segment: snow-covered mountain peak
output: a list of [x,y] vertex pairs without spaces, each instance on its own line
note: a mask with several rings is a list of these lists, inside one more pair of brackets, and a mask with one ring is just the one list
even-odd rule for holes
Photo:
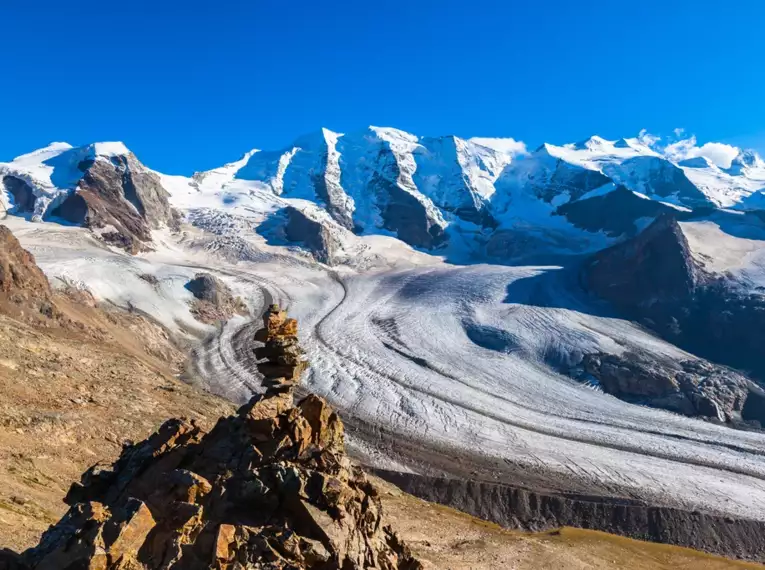
[[729,174],[734,175],[754,176],[757,178],[765,178],[765,161],[755,150],[749,149],[742,149],[739,153],[732,161],[730,167],[726,170]]
[[378,139],[387,143],[394,152],[401,152],[410,153],[416,149],[419,145],[419,138],[415,135],[402,130],[388,127],[382,127],[370,126],[369,131]]
[[[680,154],[661,148],[644,136],[611,140],[595,135],[577,143],[558,145],[546,143],[530,154],[523,143],[513,138],[462,138],[454,135],[421,137],[395,128],[372,126],[345,134],[322,128],[295,139],[291,145],[274,150],[249,150],[240,159],[191,177],[169,176],[155,172],[176,207],[190,211],[220,209],[258,221],[281,215],[286,207],[321,209],[326,215],[313,221],[331,220],[346,231],[363,236],[377,233],[396,237],[416,247],[439,248],[453,243],[482,242],[494,231],[536,227],[550,231],[581,232],[567,223],[562,208],[574,213],[576,202],[590,201],[578,211],[588,210],[587,232],[599,232],[594,212],[600,202],[651,215],[655,207],[636,202],[635,196],[680,208],[710,207],[757,209],[765,202],[760,191],[765,189],[765,162],[753,151],[740,151],[729,169],[722,169],[694,151]],[[78,147],[59,142],[0,165],[0,188],[9,204],[15,204],[13,195],[24,183],[35,191],[35,209],[54,207],[76,188],[92,166],[128,171],[138,160],[122,142],[104,142]],[[609,228],[610,235],[615,236],[619,229]],[[324,229],[335,231],[331,223]]]
[[36,165],[41,163],[62,153],[74,148],[72,145],[66,142],[53,142],[45,147],[18,156],[11,161],[14,164],[19,166],[26,165]]
[[615,144],[609,141],[608,141],[597,135],[594,135],[585,140],[565,146],[569,146],[573,149],[578,150],[589,150],[598,152],[605,147]]
[[296,147],[305,150],[319,150],[329,145],[334,145],[339,138],[343,136],[342,133],[338,133],[326,128],[322,128],[318,130],[304,135],[295,140],[289,148],[293,148]]
[[88,150],[94,157],[103,157],[107,158],[117,156],[128,156],[131,152],[122,142],[116,141],[114,142],[99,142],[88,145]]

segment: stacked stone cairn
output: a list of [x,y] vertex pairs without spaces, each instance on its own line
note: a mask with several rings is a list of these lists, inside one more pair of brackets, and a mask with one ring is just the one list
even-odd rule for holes
[[273,306],[264,317],[265,330],[257,335],[266,345],[257,352],[269,361],[259,367],[271,385],[266,394],[255,396],[233,416],[221,419],[209,433],[188,419],[170,419],[145,441],[126,447],[114,465],[93,465],[69,491],[64,501],[71,507],[62,519],[46,531],[38,545],[21,554],[0,550],[0,570],[409,570],[423,569],[391,527],[384,524],[380,497],[361,469],[352,465],[344,450],[344,425],[323,399],[310,394],[295,405],[293,388],[306,364],[296,341],[297,323]]
[[287,317],[286,311],[281,310],[278,305],[271,305],[264,315],[263,320],[264,325],[255,335],[255,340],[265,345],[255,349],[255,354],[258,359],[266,361],[257,365],[257,369],[264,377],[264,385],[269,389],[276,390],[289,389],[297,385],[302,374],[307,367],[304,353],[298,343],[298,325],[295,319]]

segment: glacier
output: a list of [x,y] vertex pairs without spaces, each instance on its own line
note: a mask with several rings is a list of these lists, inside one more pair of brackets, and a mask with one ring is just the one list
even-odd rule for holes
[[[577,361],[586,350],[612,353],[639,350],[677,360],[696,357],[616,314],[578,288],[576,268],[581,257],[634,236],[665,210],[677,215],[700,264],[755,291],[765,286],[765,225],[762,220],[765,164],[755,152],[742,151],[726,169],[702,157],[676,159],[634,137],[611,141],[598,137],[566,145],[545,144],[532,152],[514,139],[421,137],[392,128],[374,127],[341,134],[325,129],[298,138],[284,149],[250,150],[229,164],[190,176],[155,174],[185,223],[179,231],[163,224],[151,228],[151,247],[134,255],[101,241],[97,233],[56,220],[55,206],[80,185],[82,161],[113,161],[132,154],[121,142],[73,147],[62,142],[0,164],[0,182],[7,223],[53,282],[87,288],[98,299],[150,315],[192,348],[190,377],[223,396],[240,402],[260,387],[250,348],[255,324],[240,316],[215,328],[193,319],[184,285],[198,270],[213,272],[245,299],[255,315],[273,301],[285,306],[301,321],[301,338],[312,364],[304,387],[327,398],[344,415],[355,456],[372,465],[427,472],[474,471],[476,477],[575,493],[594,493],[765,520],[765,436],[621,401],[560,373],[561,365]],[[155,287],[139,275],[154,275]]]

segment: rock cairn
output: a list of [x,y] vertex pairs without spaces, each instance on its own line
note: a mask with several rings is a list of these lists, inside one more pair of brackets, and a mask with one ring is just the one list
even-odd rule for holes
[[264,383],[267,388],[274,390],[293,388],[299,381],[300,377],[307,367],[304,353],[297,342],[298,325],[295,319],[287,317],[287,313],[274,304],[269,307],[263,318],[263,326],[255,335],[255,340],[265,345],[254,350],[257,359],[266,361],[257,365],[258,370],[264,377]]
[[256,396],[233,416],[221,419],[208,434],[192,421],[171,419],[145,441],[126,448],[112,466],[95,465],[70,490],[64,501],[71,506],[66,515],[43,535],[40,544],[20,555],[0,550],[0,570],[50,570],[71,569],[106,570],[308,570],[419,570],[423,568],[389,526],[383,525],[381,500],[361,469],[352,465],[344,450],[344,427],[338,415],[319,397],[311,395],[294,405],[293,385],[306,365],[295,342],[297,324],[275,306],[265,315],[265,347],[258,351],[268,359],[268,378],[277,382],[263,395]]

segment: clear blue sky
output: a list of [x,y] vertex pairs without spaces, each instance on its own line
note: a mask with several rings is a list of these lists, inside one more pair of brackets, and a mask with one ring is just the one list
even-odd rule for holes
[[374,125],[394,126],[421,135],[510,136],[534,146],[543,141],[558,143],[579,140],[596,133],[609,138],[635,135],[642,127],[661,134],[682,126],[700,139],[765,148],[765,1],[663,0],[556,0],[545,2],[501,0],[295,0],[129,0],[122,2],[86,0],[1,0],[0,5],[0,161],[59,139],[79,145],[99,140],[122,140],[149,166],[170,173],[188,173],[233,160],[249,148],[281,148],[300,135],[323,126],[342,132]]

